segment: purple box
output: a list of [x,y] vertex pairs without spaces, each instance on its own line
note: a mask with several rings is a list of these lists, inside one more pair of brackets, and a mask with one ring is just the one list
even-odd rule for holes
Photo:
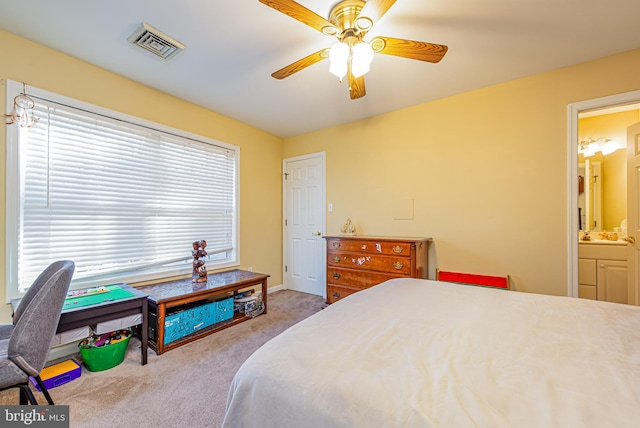
[[[40,376],[46,388],[51,389],[69,382],[81,376],[81,367],[76,361],[71,359],[45,368],[41,371]],[[36,390],[42,392],[35,378],[31,377],[30,380],[36,389]]]

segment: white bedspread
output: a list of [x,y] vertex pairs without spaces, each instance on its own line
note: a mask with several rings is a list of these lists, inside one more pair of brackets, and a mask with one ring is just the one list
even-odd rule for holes
[[294,326],[265,344],[246,361],[235,376],[228,398],[224,427],[368,427],[640,427],[640,307],[579,299],[464,286],[427,280],[397,279],[358,293],[336,303]]

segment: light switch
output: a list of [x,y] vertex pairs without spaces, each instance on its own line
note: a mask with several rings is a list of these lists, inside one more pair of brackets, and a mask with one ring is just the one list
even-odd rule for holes
[[332,212],[333,208],[333,207],[332,203],[329,203],[328,206],[328,212]]

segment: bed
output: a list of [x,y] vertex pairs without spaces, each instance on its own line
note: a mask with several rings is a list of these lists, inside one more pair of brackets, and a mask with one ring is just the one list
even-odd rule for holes
[[552,427],[640,427],[640,307],[581,299],[499,290],[408,278],[391,280],[343,299],[290,328],[261,347],[245,362],[234,377],[229,393],[223,427]]

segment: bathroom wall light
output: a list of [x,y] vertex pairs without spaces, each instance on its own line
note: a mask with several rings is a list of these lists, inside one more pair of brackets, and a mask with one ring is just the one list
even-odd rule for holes
[[607,155],[612,153],[623,147],[617,142],[613,140],[606,139],[604,143],[605,144],[601,144],[602,150],[603,155]]
[[[578,153],[584,154],[584,157],[589,157],[594,155],[598,152],[602,152],[603,155],[607,155],[612,153],[624,147],[617,142],[613,140],[604,137],[592,138],[590,137],[585,140],[581,140],[578,144]],[[600,140],[604,140],[600,142]]]
[[34,111],[35,103],[33,99],[26,94],[26,86],[23,82],[23,92],[18,95],[14,98],[14,104],[13,109],[9,114],[5,114],[6,125],[17,124],[21,127],[25,127],[30,128],[35,126],[39,119],[35,116]]

